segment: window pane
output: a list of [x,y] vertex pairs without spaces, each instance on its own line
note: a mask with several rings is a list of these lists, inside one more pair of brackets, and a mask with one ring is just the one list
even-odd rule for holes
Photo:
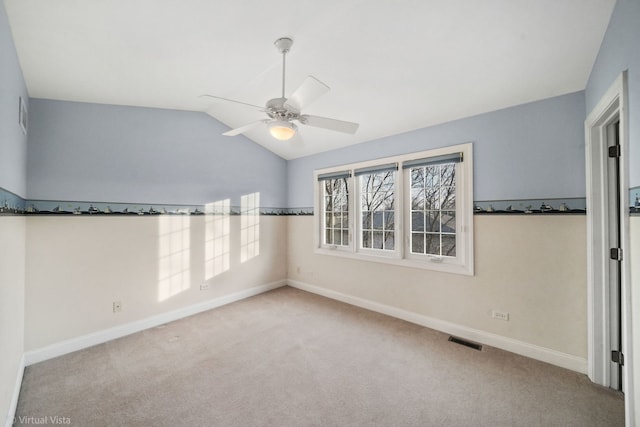
[[362,193],[361,202],[361,209],[364,210],[370,210],[371,208],[372,202],[371,197],[371,193]]
[[395,200],[394,193],[390,190],[389,189],[385,195],[384,202],[382,208],[382,209],[389,210],[393,210],[394,208],[394,204]]
[[384,205],[383,207],[385,197],[385,193],[381,192],[384,190],[377,188],[377,192],[373,193],[373,197],[371,197],[371,210],[375,210],[384,209]]
[[373,212],[373,229],[376,230],[382,230],[383,228],[384,221],[383,220],[383,211],[375,211],[377,212]]
[[456,239],[455,235],[446,235],[442,234],[442,256],[456,256]]
[[395,233],[391,232],[385,232],[385,238],[384,245],[385,249],[392,250],[396,249],[395,248]]
[[327,228],[331,228],[334,226],[333,221],[333,217],[331,213],[327,213],[326,215],[325,213],[325,227]]
[[440,191],[440,203],[441,209],[455,209],[455,187],[442,187]]
[[379,231],[374,231],[373,234],[372,247],[375,249],[383,249],[383,232]]
[[440,184],[438,185],[447,186],[455,186],[455,164],[447,164],[441,165]]
[[426,220],[425,231],[439,233],[440,231],[440,213],[437,211],[427,211],[426,214]]
[[338,245],[343,245],[341,237],[343,231],[335,229],[337,230],[333,230],[333,244]]
[[424,199],[424,209],[428,210],[439,209],[440,207],[440,202],[439,198],[440,196],[438,187],[437,189],[432,187],[425,190]]
[[342,237],[341,242],[342,240],[342,245],[348,245],[349,243],[349,231],[347,230],[342,230]]
[[371,175],[362,175],[360,176],[360,180],[361,186],[360,184],[361,191],[363,194],[372,192],[373,184],[371,177]]
[[341,224],[339,226],[344,229],[348,229],[348,213],[346,212],[341,212],[339,215],[341,220],[339,224]]
[[424,213],[422,212],[412,212],[411,217],[411,231],[424,231]]
[[425,196],[424,189],[412,189],[411,192],[411,209],[414,210],[422,210],[425,208],[424,204]]
[[395,218],[394,211],[385,211],[384,214],[384,229],[388,231],[390,230],[393,231],[395,226],[394,219]]
[[411,236],[411,252],[414,253],[423,254],[424,252],[424,234],[422,233],[412,233]]
[[435,166],[429,166],[425,167],[425,187],[434,187],[439,185],[440,181],[440,164]]
[[412,168],[411,171],[411,187],[414,188],[420,188],[424,187],[424,168],[420,167],[418,168]]
[[455,215],[456,215],[455,211],[442,211],[441,218],[442,226],[441,231],[444,233],[456,233],[456,219]]
[[440,255],[440,234],[425,234],[425,253],[433,255]]
[[348,210],[346,194],[340,193],[338,193],[335,198],[334,204],[335,206],[335,211],[346,211]]
[[332,203],[332,197],[327,195],[326,197],[325,195],[325,211],[331,211],[333,210]]
[[325,244],[334,244],[333,237],[333,230],[329,229],[327,229],[325,235]]
[[365,248],[371,248],[372,246],[372,241],[371,237],[372,237],[371,231],[363,231],[362,234],[362,247]]
[[362,229],[364,230],[368,230],[372,228],[372,225],[371,212],[363,212],[362,215]]

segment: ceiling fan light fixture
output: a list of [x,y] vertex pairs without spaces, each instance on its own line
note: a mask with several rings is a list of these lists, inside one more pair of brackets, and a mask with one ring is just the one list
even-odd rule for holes
[[295,135],[297,130],[297,126],[291,122],[278,120],[273,122],[269,125],[269,130],[271,135],[275,138],[282,141],[286,141],[290,139]]

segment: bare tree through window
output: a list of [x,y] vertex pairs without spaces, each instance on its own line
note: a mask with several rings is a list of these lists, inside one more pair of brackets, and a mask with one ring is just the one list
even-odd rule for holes
[[395,170],[359,175],[361,202],[361,248],[367,248],[387,250],[394,250],[395,246],[395,181]]
[[455,163],[440,164],[412,167],[410,171],[411,199],[411,239],[410,249],[412,253],[456,257],[456,198]]
[[338,178],[334,179],[328,179],[324,180],[324,221],[325,227],[324,243],[329,245],[346,246],[349,244],[349,222],[348,193],[347,178]]

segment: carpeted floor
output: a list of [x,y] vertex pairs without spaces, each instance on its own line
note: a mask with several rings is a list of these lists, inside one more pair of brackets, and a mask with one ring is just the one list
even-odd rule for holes
[[38,421],[68,421],[77,426],[585,426],[624,426],[623,395],[590,383],[586,376],[486,346],[480,352],[448,341],[448,335],[288,287],[284,287],[240,302],[28,367],[25,373],[16,416],[19,425],[31,425]]

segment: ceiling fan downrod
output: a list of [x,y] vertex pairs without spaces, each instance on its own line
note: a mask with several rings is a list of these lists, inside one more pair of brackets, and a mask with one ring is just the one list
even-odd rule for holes
[[274,44],[278,50],[282,53],[282,93],[281,97],[285,99],[285,83],[286,61],[286,55],[289,51],[294,41],[290,38],[284,37],[276,40]]

